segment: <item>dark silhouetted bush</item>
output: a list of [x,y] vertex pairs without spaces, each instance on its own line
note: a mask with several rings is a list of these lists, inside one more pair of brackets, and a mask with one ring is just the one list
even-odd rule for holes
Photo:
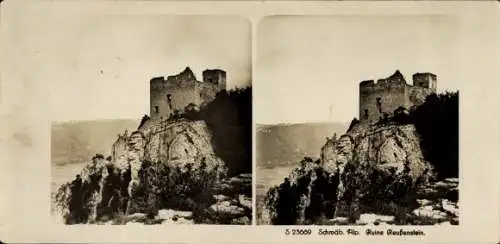
[[398,124],[406,124],[411,123],[409,112],[403,107],[401,106],[394,111],[393,120],[395,122]]
[[192,110],[184,114],[182,117],[193,120],[204,120],[213,133],[213,143],[215,152],[226,164],[228,168],[228,176],[232,176],[243,173],[251,173],[252,167],[252,90],[250,86],[246,88],[240,88],[228,91],[222,91],[218,93],[213,101],[201,108],[199,112]]
[[139,177],[140,183],[132,187],[132,200],[130,204],[129,214],[137,212],[145,213],[150,217],[154,217],[160,209],[172,209],[188,211],[192,211],[195,218],[200,218],[196,215],[203,215],[203,210],[209,207],[214,201],[213,197],[215,185],[219,182],[220,174],[222,169],[216,168],[214,169],[208,168],[206,164],[202,163],[196,166],[192,164],[187,164],[184,169],[182,167],[159,163],[155,164],[145,161],[142,165],[139,171]]
[[424,156],[434,167],[439,179],[450,177],[458,177],[459,163],[458,159],[459,151],[459,99],[458,92],[447,92],[437,95],[435,94],[428,96],[425,102],[410,112],[411,119],[421,137],[421,146]]

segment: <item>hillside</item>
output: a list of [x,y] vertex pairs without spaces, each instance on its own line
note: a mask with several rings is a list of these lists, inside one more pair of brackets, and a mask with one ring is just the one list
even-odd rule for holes
[[302,124],[289,124],[267,125],[257,125],[256,145],[257,159],[257,163],[258,167],[272,167],[290,164],[294,164],[306,156],[319,157],[320,149],[324,144],[327,136],[330,137],[335,133],[338,135],[345,133],[348,123],[304,123]]
[[114,119],[112,120],[78,121],[54,123],[51,128],[51,162],[54,164],[63,164],[77,162],[86,161],[97,153],[102,153],[107,154],[119,133],[123,133],[124,130],[133,131],[137,128],[139,121],[130,119]]

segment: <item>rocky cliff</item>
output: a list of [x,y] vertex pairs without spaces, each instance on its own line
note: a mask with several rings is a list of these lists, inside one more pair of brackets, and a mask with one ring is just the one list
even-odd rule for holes
[[[365,224],[368,215],[389,217],[391,223],[400,224],[428,224],[435,218],[427,216],[422,217],[426,210],[420,211],[420,204],[425,202],[430,209],[437,205],[443,206],[444,199],[450,211],[443,211],[440,220],[457,223],[457,198],[456,185],[443,188],[440,194],[434,195],[430,198],[422,192],[436,192],[431,190],[435,186],[433,169],[423,156],[420,146],[420,138],[413,124],[384,124],[370,125],[361,123],[353,125],[343,136],[329,138],[320,151],[320,159],[314,161],[310,158],[305,158],[300,163],[280,185],[269,189],[264,200],[264,208],[259,219],[262,224]],[[455,179],[450,182],[459,183]]]
[[225,164],[214,152],[211,133],[204,121],[195,121],[180,118],[173,120],[150,123],[137,131],[120,136],[113,146],[113,157],[105,158],[101,155],[96,155],[85,167],[75,180],[60,187],[56,197],[58,209],[67,224],[82,223],[125,223],[134,222],[157,223],[220,223],[249,224],[251,216],[251,197],[251,176],[243,175],[226,178],[227,168]]

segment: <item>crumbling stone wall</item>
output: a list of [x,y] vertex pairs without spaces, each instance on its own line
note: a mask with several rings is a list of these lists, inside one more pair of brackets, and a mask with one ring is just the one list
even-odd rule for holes
[[417,73],[413,75],[413,81],[414,85],[407,84],[403,75],[398,71],[389,77],[384,79],[380,79],[375,82],[374,80],[369,80],[361,82],[359,86],[359,118],[361,122],[375,123],[385,116],[385,114],[389,115],[393,114],[396,109],[403,107],[408,109],[415,105],[422,104],[427,96],[436,92],[437,85],[436,76],[430,73]]
[[203,73],[204,77],[203,78],[204,82],[198,81],[191,69],[188,67],[178,75],[168,76],[166,80],[162,77],[153,78],[150,82],[150,117],[154,120],[168,119],[177,113],[183,113],[188,106],[192,105],[201,106],[215,99],[215,95],[221,90],[225,89],[226,79],[225,71],[219,70],[205,70]]
[[359,111],[360,121],[377,122],[384,113],[391,113],[400,106],[408,106],[408,102],[407,98],[406,89],[407,84],[400,72],[396,72],[395,74],[385,79],[381,79],[376,82],[372,81],[365,81],[360,83],[360,109]]

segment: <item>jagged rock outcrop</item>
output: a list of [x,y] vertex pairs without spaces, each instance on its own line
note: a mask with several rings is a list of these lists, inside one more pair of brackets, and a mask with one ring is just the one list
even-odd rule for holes
[[338,185],[339,175],[330,174],[321,166],[319,161],[313,162],[311,158],[306,158],[300,162],[300,166],[294,169],[285,179],[283,183],[270,189],[265,196],[265,208],[262,214],[262,219],[267,219],[270,223],[280,225],[305,224],[315,222],[322,217],[333,217],[335,210],[335,200],[337,196],[336,186]]
[[95,155],[91,161],[86,164],[80,174],[76,175],[74,180],[63,185],[59,189],[56,195],[56,208],[61,215],[66,224],[89,223],[94,222],[102,218],[109,218],[126,211],[129,198],[128,189],[128,184],[130,181],[130,167],[124,167],[120,168],[101,155]]
[[349,223],[354,223],[360,219],[362,213],[390,214],[395,216],[396,222],[406,218],[406,213],[411,209],[416,207],[417,189],[428,184],[433,177],[433,171],[431,165],[423,157],[419,144],[419,137],[413,125],[379,125],[357,124],[339,138],[329,138],[321,150],[320,158],[314,162],[310,157],[301,161],[300,166],[294,169],[281,185],[270,189],[265,198],[265,208],[263,214],[270,224],[312,224],[331,223],[331,220],[345,217]]
[[[215,155],[212,145],[210,132],[204,121],[192,121],[180,119],[157,123],[152,123],[128,135],[121,135],[113,147],[113,158],[106,159],[102,156],[96,156],[74,180],[60,187],[56,199],[57,206],[67,224],[101,222],[112,221],[119,224],[134,222],[154,224],[163,223],[223,223],[249,224],[251,216],[251,179],[248,175],[237,176],[229,179],[225,178],[227,169],[223,161]],[[191,212],[189,216],[178,217],[179,213]],[[226,196],[222,200],[213,196],[222,195]]]

